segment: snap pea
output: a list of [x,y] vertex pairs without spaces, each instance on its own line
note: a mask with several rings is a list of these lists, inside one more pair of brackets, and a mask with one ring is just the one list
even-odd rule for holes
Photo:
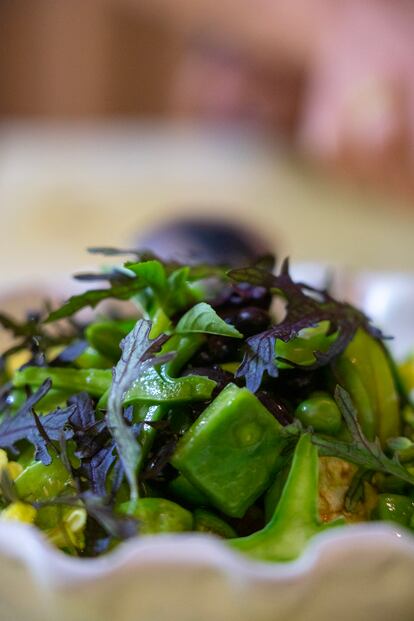
[[361,426],[367,438],[373,440],[377,435],[384,446],[388,438],[400,435],[401,422],[399,408],[399,400],[392,372],[387,359],[386,353],[379,342],[363,330],[359,329],[350,344],[334,365],[334,372],[335,378],[349,393],[356,408]]
[[54,367],[33,367],[29,366],[15,374],[13,381],[14,386],[19,387],[23,387],[27,385],[37,388],[41,386],[46,379],[50,378],[54,389],[65,390],[75,393],[85,391],[94,396],[99,397],[107,390],[110,385],[112,378],[111,370],[101,369],[78,369]]
[[261,560],[270,561],[290,561],[297,557],[306,546],[310,538],[328,528],[344,524],[342,517],[326,524],[320,522],[318,512],[318,455],[316,447],[312,444],[310,434],[303,434],[296,447],[290,471],[280,499],[271,520],[263,529],[248,536],[230,540],[229,545],[242,552]]

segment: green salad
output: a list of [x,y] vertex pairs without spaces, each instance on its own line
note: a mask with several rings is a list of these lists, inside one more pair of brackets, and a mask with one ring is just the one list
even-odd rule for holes
[[353,522],[384,519],[414,529],[414,357],[397,366],[387,349],[387,338],[361,311],[323,291],[291,279],[288,260],[276,269],[272,257],[264,257],[246,268],[228,270],[225,266],[187,265],[162,261],[150,253],[99,248],[109,262],[119,255],[129,256],[129,261],[96,274],[79,274],[78,279],[99,285],[71,298],[56,311],[46,307],[21,321],[0,313],[0,324],[15,337],[12,346],[2,355],[0,399],[0,521],[15,520],[35,525],[49,541],[70,555],[96,556],[111,550],[128,538],[164,533],[204,532],[226,539],[230,548],[265,561],[288,561],[297,557],[315,534]]

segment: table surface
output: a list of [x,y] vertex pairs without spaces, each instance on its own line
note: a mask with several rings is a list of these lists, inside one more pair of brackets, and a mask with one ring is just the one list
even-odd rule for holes
[[42,283],[94,264],[99,260],[86,254],[85,247],[92,245],[130,245],[140,232],[166,219],[181,215],[215,215],[247,225],[263,233],[282,254],[288,254],[296,261],[320,261],[331,264],[358,268],[414,271],[414,206],[392,197],[380,195],[333,180],[304,164],[258,135],[246,134],[227,128],[221,131],[208,128],[196,130],[190,127],[146,124],[67,125],[13,124],[0,126],[0,207],[2,218],[0,230],[0,280],[3,290],[24,283]]

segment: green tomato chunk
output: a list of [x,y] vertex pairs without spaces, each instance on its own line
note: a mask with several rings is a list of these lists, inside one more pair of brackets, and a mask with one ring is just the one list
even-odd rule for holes
[[282,447],[281,426],[270,413],[248,389],[229,384],[206,409],[181,439],[173,456],[172,463],[184,476],[207,496],[212,504],[225,514],[234,517],[242,517],[246,511],[268,486],[272,480],[278,465],[278,458]]

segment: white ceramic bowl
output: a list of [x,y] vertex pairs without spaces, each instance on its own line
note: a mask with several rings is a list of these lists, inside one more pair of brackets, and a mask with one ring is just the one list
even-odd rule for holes
[[[269,564],[253,561],[230,550],[224,542],[207,535],[168,535],[138,538],[125,543],[112,553],[98,559],[80,559],[68,557],[50,546],[35,528],[16,523],[0,523],[0,621],[323,621],[365,621],[373,619],[377,621],[411,621],[414,617],[414,539],[411,534],[391,526],[369,523],[339,528],[314,538],[301,558],[291,563]],[[335,277],[335,287],[342,297],[360,304],[389,333],[399,331],[393,346],[396,353],[405,354],[414,342],[414,277],[394,274],[341,274]],[[324,277],[325,268],[302,266],[295,267],[295,274],[317,283]]]

